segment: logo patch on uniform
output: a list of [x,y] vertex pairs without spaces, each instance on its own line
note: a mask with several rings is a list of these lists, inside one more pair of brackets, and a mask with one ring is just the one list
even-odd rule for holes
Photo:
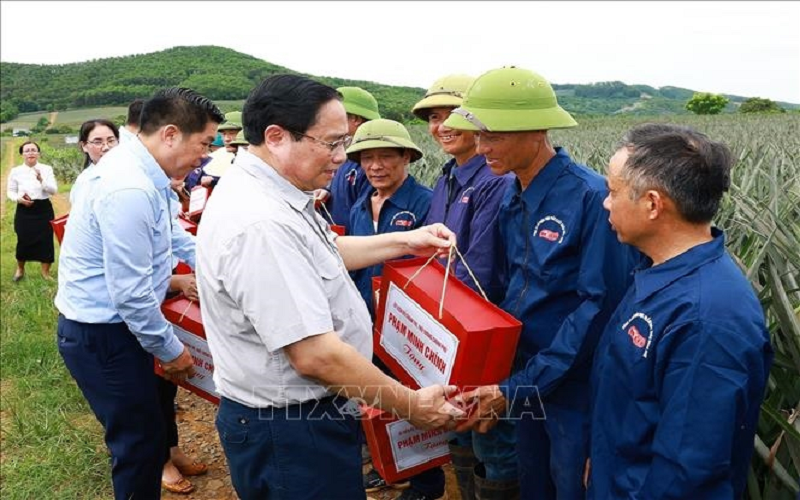
[[544,239],[551,242],[562,243],[566,232],[565,226],[561,220],[552,215],[548,215],[537,222],[534,228],[533,233],[535,237]]
[[651,318],[647,315],[641,312],[636,312],[622,325],[621,329],[627,336],[632,344],[638,349],[643,349],[642,357],[647,358],[653,335],[653,323]]
[[354,168],[347,172],[345,179],[348,184],[352,186],[354,186],[356,181],[358,171]]
[[390,222],[390,226],[395,226],[407,228],[412,228],[416,223],[416,217],[414,213],[409,211],[401,211],[393,216]]
[[459,203],[460,202],[461,204],[465,204],[469,202],[471,195],[472,191],[474,191],[474,186],[470,186],[462,192]]

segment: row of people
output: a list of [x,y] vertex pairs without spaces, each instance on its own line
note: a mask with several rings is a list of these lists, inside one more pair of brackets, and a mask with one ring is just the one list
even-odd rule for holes
[[[347,398],[358,397],[426,428],[455,426],[464,413],[448,402],[455,388],[439,386],[410,391],[370,363],[372,323],[367,305],[348,274],[400,256],[445,253],[458,241],[481,284],[489,283],[492,300],[524,323],[511,377],[461,396],[478,402],[475,416],[461,425],[451,445],[462,496],[481,498],[584,498],[606,498],[627,495],[685,498],[740,493],[771,355],[760,306],[748,284],[723,251],[722,236],[710,223],[729,182],[730,156],[726,147],[682,126],[651,125],[633,129],[611,161],[608,181],[551,144],[547,130],[576,126],[543,77],[520,68],[501,68],[459,87],[443,81],[425,96],[431,106],[417,106],[438,142],[452,157],[433,191],[407,189],[432,200],[422,228],[378,232],[386,210],[406,202],[407,166],[420,153],[401,124],[376,118],[356,129],[353,145],[341,92],[298,75],[269,76],[247,97],[241,123],[249,148],[238,155],[209,200],[197,238],[197,285],[221,403],[216,423],[238,495],[247,498],[364,498],[358,426]],[[145,103],[138,140],[109,152],[103,164],[115,163],[131,175],[118,178],[101,168],[72,217],[80,220],[65,239],[59,271],[59,347],[69,366],[100,338],[114,351],[125,351],[112,371],[119,388],[91,379],[94,360],[72,372],[106,429],[107,440],[121,466],[114,469],[115,495],[157,498],[155,473],[142,462],[165,452],[127,445],[164,431],[132,423],[151,412],[152,355],[176,378],[192,374],[191,359],[157,309],[164,290],[165,258],[172,254],[166,178],[184,176],[202,161],[224,117],[210,101],[186,89],[169,89]],[[369,187],[350,208],[349,228],[374,234],[337,236],[314,208],[313,192],[329,185],[347,157],[358,162]],[[707,426],[727,421],[729,432],[713,436]],[[84,254],[83,269],[64,255]],[[696,438],[703,446],[690,449],[683,440]],[[90,283],[107,294],[86,294]],[[722,287],[709,277],[724,277]]]
[[[582,498],[607,498],[627,494],[672,498],[740,496],[772,354],[761,311],[749,286],[724,253],[721,233],[710,223],[729,184],[731,161],[727,148],[686,127],[647,125],[631,130],[610,162],[608,180],[570,159],[566,151],[551,144],[546,130],[576,126],[575,121],[559,106],[549,84],[536,74],[516,68],[505,68],[482,75],[463,104],[460,99],[472,81],[454,74],[435,83],[414,110],[454,159],[445,167],[433,198],[444,210],[430,208],[428,220],[443,221],[456,233],[460,245],[477,251],[465,259],[478,269],[479,280],[497,283],[495,301],[523,322],[523,332],[511,378],[474,392],[484,416],[506,414],[477,425],[483,433],[456,434],[450,449],[463,498]],[[516,180],[499,188],[498,205],[475,208],[461,221],[482,223],[464,226],[447,218],[453,200],[467,201],[480,192],[480,180],[471,192],[452,181],[467,178],[470,170],[455,167],[488,161],[495,186],[510,177]],[[403,230],[379,225],[384,213],[373,200],[384,197],[377,185],[364,188],[350,215],[350,234]],[[723,350],[704,331],[715,331],[738,355],[723,365],[740,376],[726,385],[712,376]],[[427,473],[411,479],[411,498],[437,498],[444,487],[429,488],[422,479]],[[695,436],[702,446],[662,449],[676,436]],[[363,270],[353,275],[368,306],[371,302],[370,285]],[[727,301],[713,297],[724,290],[704,281],[715,273],[726,277]],[[667,306],[696,285],[716,291]],[[731,465],[724,475],[719,469],[684,471],[702,461]],[[717,325],[716,314],[731,317],[729,310],[742,298],[747,303],[732,320]],[[475,138],[478,146],[459,157],[452,146],[466,141]],[[645,400],[644,422],[637,425],[626,417]],[[631,222],[632,198],[650,209]],[[396,197],[384,203],[390,213],[403,198],[399,183]],[[365,478],[365,488],[386,484],[372,474]],[[677,282],[653,288],[662,272]],[[492,238],[472,246],[476,228]],[[652,348],[654,363],[629,364],[639,355],[646,359]],[[481,262],[500,262],[486,274],[480,274]],[[588,454],[603,461],[600,469],[587,466]],[[726,432],[711,438],[709,425],[724,427]],[[675,373],[674,388],[665,389],[667,373]],[[691,178],[696,185],[688,190],[680,178]],[[369,181],[373,160],[362,166]],[[651,383],[631,384],[631,379],[643,377]],[[449,102],[451,106],[427,106],[432,101]],[[671,331],[677,328],[691,338],[682,339]],[[719,404],[728,410],[724,416],[715,415]],[[639,302],[658,291],[650,305]],[[534,411],[519,404],[535,400]],[[460,279],[469,285],[473,279],[462,272]],[[636,175],[650,176],[629,186]],[[364,219],[376,222],[374,229],[362,223]],[[381,266],[373,266],[371,275],[379,275]],[[697,396],[705,399],[707,404],[695,405]],[[712,424],[701,425],[713,413]],[[654,389],[666,392],[648,397]],[[673,355],[675,346],[686,351]]]

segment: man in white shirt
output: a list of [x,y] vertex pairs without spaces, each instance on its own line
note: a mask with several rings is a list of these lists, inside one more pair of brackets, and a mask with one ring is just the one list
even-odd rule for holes
[[436,386],[413,392],[384,374],[371,363],[372,341],[370,315],[347,271],[373,265],[384,260],[412,253],[426,255],[449,248],[455,237],[441,223],[407,232],[365,237],[338,237],[314,210],[313,191],[328,184],[344,157],[349,141],[346,113],[337,90],[297,75],[270,76],[252,91],[244,106],[243,123],[249,150],[240,152],[206,206],[197,241],[198,281],[204,326],[215,365],[214,380],[221,397],[217,426],[237,493],[242,500],[281,498],[364,498],[356,405],[349,398],[361,398],[371,405],[392,411],[421,428],[448,426],[460,412],[444,400],[456,388]]

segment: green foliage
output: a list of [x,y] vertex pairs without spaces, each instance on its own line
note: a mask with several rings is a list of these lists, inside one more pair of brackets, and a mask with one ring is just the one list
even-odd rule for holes
[[773,112],[782,113],[786,111],[775,102],[769,99],[756,97],[753,97],[745,100],[739,108],[739,112],[744,113]]
[[58,182],[61,183],[72,184],[83,169],[85,155],[77,144],[56,147],[47,143],[40,143],[42,147],[41,156],[41,162],[52,166]]
[[4,123],[14,119],[19,115],[19,110],[13,101],[4,100],[0,102],[0,123]]
[[[2,112],[3,123],[15,118],[11,102],[19,114],[41,111],[61,111],[76,108],[95,108],[109,106],[126,106],[135,98],[148,98],[155,90],[169,86],[189,86],[212,100],[230,102],[243,101],[251,90],[264,78],[272,74],[297,72],[226,48],[211,46],[190,47],[177,47],[154,53],[102,59],[63,65],[36,65],[0,62],[3,84],[0,88],[0,99],[9,112]],[[658,88],[646,85],[630,85],[617,81],[588,84],[553,84],[562,107],[579,116],[622,114],[648,115],[687,114],[684,104],[695,94],[692,90],[669,86]],[[424,88],[391,86],[369,81],[305,74],[332,87],[359,86],[371,92],[377,98],[382,116],[406,123],[416,122],[410,110],[425,93]],[[737,96],[726,96],[733,103],[741,103],[746,98]],[[732,105],[723,110],[732,113],[736,108]],[[799,106],[781,103],[784,107],[794,109]],[[233,109],[242,110],[240,104]]]
[[721,95],[709,93],[695,93],[691,99],[686,104],[686,109],[698,115],[712,115],[719,114],[727,105],[729,101],[727,98]]
[[41,116],[37,122],[31,130],[32,133],[39,133],[43,131],[47,128],[49,124],[49,120],[47,116]]

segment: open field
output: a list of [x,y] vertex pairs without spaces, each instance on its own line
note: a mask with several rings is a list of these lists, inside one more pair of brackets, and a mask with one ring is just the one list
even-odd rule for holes
[[[680,117],[672,119],[697,128],[729,144],[738,161],[732,176],[732,187],[716,223],[726,230],[726,243],[755,288],[766,311],[776,356],[762,412],[747,494],[750,500],[793,500],[797,496],[800,471],[800,419],[790,421],[790,414],[800,412],[800,195],[800,114],[761,116]],[[14,266],[13,202],[5,201],[5,212],[0,222],[0,291],[2,322],[0,329],[0,476],[0,497],[7,499],[97,499],[110,497],[110,476],[99,426],[65,368],[55,346],[56,312],[52,303],[57,284],[39,279],[36,267],[29,267],[27,278],[16,284],[11,283]],[[646,117],[583,119],[579,128],[554,132],[555,143],[566,147],[576,159],[602,171],[623,132]],[[425,127],[412,126],[412,135],[428,156],[428,163],[420,160],[411,169],[424,184],[432,184],[444,159],[427,137]],[[21,161],[15,150],[21,139],[2,138],[2,172]],[[42,161],[66,171],[43,154]],[[765,465],[766,459],[774,460],[771,472]],[[59,146],[54,140],[52,154],[57,155]],[[65,162],[75,161],[65,154]]]

